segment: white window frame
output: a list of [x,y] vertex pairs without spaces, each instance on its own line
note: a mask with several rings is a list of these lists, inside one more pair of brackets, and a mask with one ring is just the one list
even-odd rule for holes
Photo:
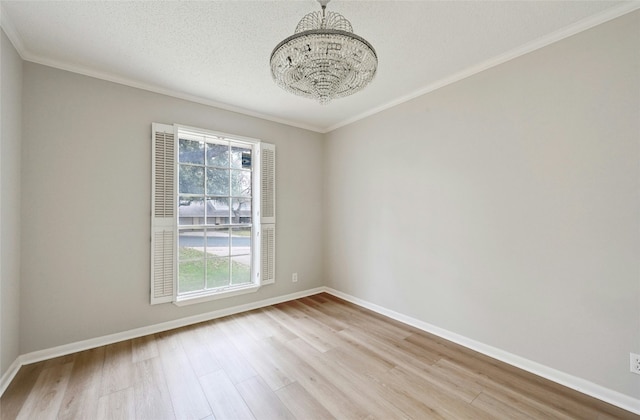
[[[275,282],[275,146],[256,139],[182,125],[171,125],[152,123],[152,187],[151,284],[151,304],[171,302],[179,306],[188,305],[255,292],[261,287]],[[178,259],[179,205],[178,176],[179,130],[199,135],[218,137],[252,146],[252,247],[251,259],[252,282],[247,284],[189,294],[178,295]],[[263,195],[267,195],[267,200],[262,200]]]

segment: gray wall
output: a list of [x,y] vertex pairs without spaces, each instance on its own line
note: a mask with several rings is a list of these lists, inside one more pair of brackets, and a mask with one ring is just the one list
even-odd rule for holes
[[[24,62],[24,119],[23,136],[22,229],[21,354],[236,305],[317,287],[323,284],[321,253],[322,249],[322,135],[303,130],[31,63]],[[261,139],[277,145],[277,193],[278,219],[276,243],[277,284],[263,287],[254,294],[183,307],[170,304],[149,306],[150,244],[151,122],[177,123]],[[300,282],[293,284],[290,280],[293,271],[299,273]]]
[[[22,61],[2,34],[2,97],[0,229],[1,267],[0,375],[20,354],[324,285],[638,398],[640,378],[628,372],[628,352],[640,352],[639,179],[640,14],[636,12],[323,136],[319,134]],[[250,295],[179,308],[172,305],[149,306],[150,122],[179,123],[263,139],[278,146],[278,186],[277,283]],[[300,282],[292,284],[289,279],[292,271],[300,273]]]
[[20,197],[22,98],[22,60],[3,31],[0,29],[0,52],[1,56],[0,73],[1,108],[0,133],[0,377],[5,374],[19,354],[19,311],[20,269]]
[[354,296],[637,398],[640,394],[640,376],[629,373],[629,351],[640,352],[640,188],[640,13],[635,12],[328,134],[325,147],[325,175],[326,274],[329,286]]

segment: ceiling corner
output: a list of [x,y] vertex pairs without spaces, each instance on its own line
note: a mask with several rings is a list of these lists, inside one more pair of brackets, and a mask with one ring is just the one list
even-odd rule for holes
[[3,6],[2,2],[0,2],[0,26],[4,31],[16,50],[23,60],[29,55],[24,45],[22,38],[13,24],[8,14]]

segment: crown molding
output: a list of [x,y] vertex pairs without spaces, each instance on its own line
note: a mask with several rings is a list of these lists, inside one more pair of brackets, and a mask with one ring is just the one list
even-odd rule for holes
[[481,72],[557,42],[634,11],[640,9],[640,1],[633,0],[591,16],[521,46],[446,77],[406,95],[353,117],[323,129],[322,133],[328,133],[339,128],[353,123],[393,107],[467,78]]
[[85,67],[70,64],[55,60],[46,59],[32,54],[29,52],[24,52],[23,60],[66,71],[123,85],[192,102],[197,103],[240,114],[311,131],[322,133],[322,129],[318,127],[253,111],[248,109],[231,105],[171,89],[161,87],[157,85],[150,84]]
[[324,132],[321,127],[306,124],[261,113],[194,95],[123,77],[82,66],[75,65],[45,58],[35,54],[26,48],[22,39],[0,2],[0,24],[20,56],[23,60],[50,67],[135,88],[217,108],[273,122],[320,133]]
[[640,9],[640,0],[630,0],[622,4],[586,18],[552,33],[539,38],[514,49],[427,85],[413,92],[327,127],[320,127],[253,111],[248,109],[231,105],[175,90],[169,89],[81,66],[77,66],[41,57],[26,49],[21,37],[0,2],[0,24],[3,29],[23,60],[107,81],[221,109],[240,114],[319,133],[325,134],[416,98],[467,78],[486,70],[574,35],[634,11]]
[[7,36],[23,60],[25,59],[25,50],[24,43],[22,39],[5,10],[0,2],[0,26],[4,31]]

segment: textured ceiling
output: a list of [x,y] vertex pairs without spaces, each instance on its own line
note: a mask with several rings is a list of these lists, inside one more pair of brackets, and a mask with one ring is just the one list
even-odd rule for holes
[[3,27],[24,59],[230,109],[323,132],[529,51],[640,7],[640,2],[602,1],[332,1],[327,8],[342,14],[351,21],[355,33],[365,38],[375,47],[379,57],[378,73],[372,84],[359,93],[322,106],[308,99],[296,97],[278,88],[272,81],[268,62],[271,51],[279,41],[292,34],[299,20],[307,13],[319,9],[318,3],[311,0],[293,1],[202,1],[198,2],[130,1],[1,1]]

